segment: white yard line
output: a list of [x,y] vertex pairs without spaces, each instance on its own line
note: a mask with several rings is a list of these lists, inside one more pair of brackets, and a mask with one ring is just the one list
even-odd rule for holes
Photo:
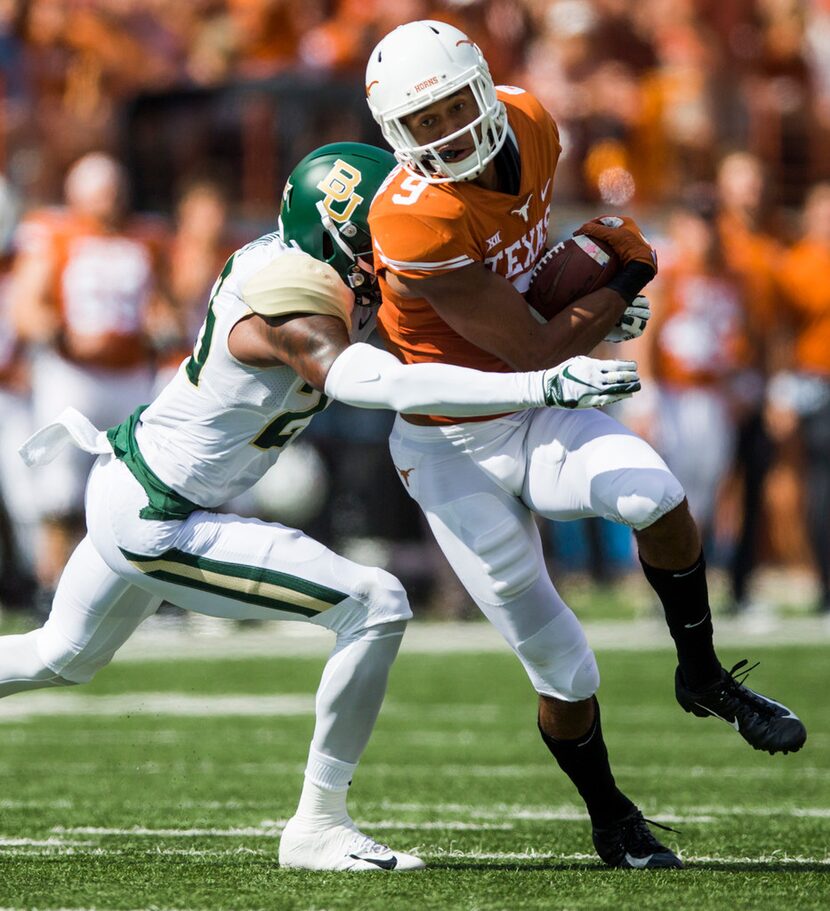
[[[210,635],[200,634],[198,621],[190,630],[186,621],[178,628],[152,619],[142,626],[115,657],[117,661],[175,660],[296,655],[325,655],[332,649],[333,638],[330,633],[312,625],[286,622],[267,623],[252,629],[238,629],[231,620],[210,622]],[[507,646],[493,627],[485,621],[436,623],[416,621],[409,625],[402,644],[402,652],[430,654],[508,652]],[[723,646],[782,645],[812,645],[830,642],[830,625],[825,618],[809,617],[770,618],[764,625],[716,617],[718,643]],[[591,646],[599,650],[641,650],[670,649],[671,642],[662,618],[656,617],[631,620],[592,622],[584,624]]]
[[[478,852],[433,850],[420,852],[420,856],[427,860],[467,860],[520,861],[524,860],[537,861],[582,861],[599,862],[595,854],[576,853],[567,854],[547,852]],[[776,855],[742,856],[697,856],[684,854],[681,859],[686,863],[700,864],[709,863],[739,866],[749,864],[772,864],[797,867],[809,864],[825,865],[830,866],[830,856],[825,855],[821,857]]]
[[[53,827],[50,831],[54,834],[133,837],[140,836],[183,838],[222,837],[271,837],[280,834],[284,828],[287,820],[268,820],[256,826],[223,828],[155,828],[136,826],[127,828],[78,826],[74,827]],[[514,825],[506,822],[481,823],[453,820],[443,821],[409,822],[397,820],[387,820],[365,821],[359,819],[357,823],[367,830],[466,831],[513,831]]]
[[[597,855],[586,853],[562,853],[537,851],[491,852],[433,849],[416,851],[425,860],[434,862],[449,861],[540,862],[544,861],[558,863],[578,861],[593,865],[599,863]],[[727,866],[770,865],[798,868],[807,865],[817,865],[830,867],[830,857],[826,854],[820,856],[788,855],[782,853],[753,856],[715,855],[681,855],[686,864],[711,864]],[[21,847],[0,848],[0,856],[48,856],[73,855],[106,857],[135,856],[135,851],[116,848],[104,848],[98,847],[82,850],[66,843],[50,846],[51,850],[27,850]],[[241,848],[223,850],[190,848],[186,849],[159,847],[152,850],[153,856],[190,857],[220,857],[243,856],[271,857],[276,861],[274,851],[269,849],[261,850]]]
[[71,809],[73,806],[73,802],[65,799],[51,800],[39,800],[35,799],[27,800],[3,799],[0,802],[0,809],[12,810],[21,809]]
[[[430,815],[449,815],[462,816],[460,820],[447,822],[413,823],[390,820],[364,824],[370,826],[389,828],[412,828],[418,826],[426,828],[460,828],[476,821],[487,820],[585,822],[589,818],[585,811],[573,806],[556,807],[524,805],[470,805],[454,803],[403,803],[383,801],[375,806],[384,813],[422,813]],[[734,806],[730,807],[706,805],[645,813],[649,818],[665,823],[708,823],[732,817],[797,818],[830,819],[830,807],[765,806],[761,807]],[[217,801],[183,800],[174,804],[178,811],[192,810],[241,811],[262,809],[262,801]],[[0,800],[0,809],[66,810],[74,808],[75,802],[67,800]],[[372,803],[363,801],[363,808],[372,807]],[[281,828],[281,821],[274,821],[272,826]],[[124,831],[135,835],[134,828]],[[217,830],[202,830],[212,834]]]
[[[224,694],[139,691],[112,695],[100,695],[45,689],[25,694],[25,698],[0,701],[0,724],[18,722],[41,716],[114,717],[129,715],[176,717],[293,717],[314,715],[315,699],[313,692],[264,695],[260,694]],[[425,709],[389,700],[385,707],[385,714],[403,718],[437,718],[444,726],[455,720],[468,723],[491,721],[510,711],[510,706],[482,703],[433,703]],[[173,731],[155,732],[157,742],[175,742],[182,736]],[[94,731],[78,731],[77,738],[85,742],[100,735]],[[74,732],[55,732],[55,738],[65,742]],[[114,735],[105,731],[100,734],[102,739],[113,739]],[[458,743],[458,733],[453,733],[454,742]]]
[[[501,819],[537,821],[588,821],[588,814],[583,810],[568,805],[557,807],[493,804],[479,806],[454,803],[402,803],[383,801],[379,807],[386,812],[441,814],[452,814],[474,819]],[[645,816],[658,822],[679,823],[713,822],[721,818],[740,816],[812,818],[830,818],[830,808],[775,807],[713,806],[690,806],[682,809],[659,812],[647,812]]]
[[119,716],[131,714],[195,717],[218,716],[259,716],[278,717],[311,715],[314,711],[314,694],[250,695],[190,695],[166,692],[143,692],[104,696],[91,696],[80,694],[42,690],[26,694],[25,700],[3,700],[0,706],[0,723],[15,722],[33,717],[48,715],[72,715]]
[[[112,911],[110,907],[103,906],[76,908],[61,907],[59,908],[53,908],[45,906],[38,906],[34,911]],[[178,907],[174,908],[161,906],[153,904],[152,907],[153,911],[193,911],[193,909]],[[32,906],[28,904],[24,906],[6,907],[1,907],[0,911],[32,911]],[[147,911],[146,906],[144,908],[130,909],[130,911]],[[303,910],[304,911],[319,911],[314,906]],[[113,856],[114,852],[105,852],[107,856]]]
[[[461,778],[515,778],[526,780],[531,777],[549,778],[555,771],[551,763],[480,765],[413,763],[399,764],[366,762],[365,769],[377,775]],[[687,778],[711,778],[767,781],[780,779],[781,771],[777,766],[751,768],[739,767],[664,765],[633,766],[617,765],[614,773],[639,779],[652,777]],[[195,771],[201,774],[228,773],[228,763],[198,759],[191,762],[180,760],[165,762],[148,761],[129,765],[131,774],[158,775],[184,774]],[[304,762],[261,761],[233,763],[233,773],[238,776],[301,775],[305,766]],[[97,774],[104,770],[112,772],[112,763],[88,761],[67,761],[59,763],[61,776]],[[830,769],[807,766],[793,766],[786,774],[790,780],[824,781],[830,779]],[[54,774],[55,762],[32,759],[27,765],[28,771],[34,774],[46,773]],[[19,765],[0,761],[0,775],[19,772]]]
[[[46,906],[38,906],[34,911],[111,911],[107,907],[101,906],[77,908],[75,907],[66,907],[54,908]],[[32,911],[32,905],[24,905],[26,906],[4,907],[0,908],[0,911]],[[152,906],[155,911],[190,911],[190,909],[184,908],[172,908],[154,905]],[[146,908],[142,909],[130,909],[130,911],[146,911]]]
[[[587,822],[587,815],[572,808],[553,809],[535,808],[506,808],[497,811],[472,808],[456,808],[450,812],[461,812],[473,819],[432,819],[428,821],[413,821],[394,819],[365,819],[358,816],[357,822],[365,831],[466,831],[475,832],[498,831],[514,831],[516,822]],[[161,828],[140,826],[123,827],[75,826],[55,826],[50,831],[53,836],[76,835],[107,837],[216,838],[274,837],[282,832],[287,820],[266,820],[256,825],[232,827]],[[656,822],[668,824],[694,824],[713,823],[733,817],[756,816],[803,818],[830,818],[830,810],[805,808],[762,809],[740,808],[724,808],[719,812],[701,812],[693,810],[681,813],[655,813],[647,815]],[[425,805],[386,806],[385,809],[430,810],[434,814],[444,812],[449,809],[439,804],[432,807]]]
[[50,831],[58,836],[66,834],[72,835],[115,836],[127,837],[140,836],[186,838],[213,837],[266,837],[278,835],[282,832],[287,820],[279,820],[265,822],[256,826],[224,828],[153,828],[141,826],[135,826],[127,828],[86,826],[68,827],[59,826],[53,827]]
[[22,837],[0,837],[0,848],[13,847],[33,846],[38,847],[79,847],[94,846],[95,842],[86,841],[66,840],[55,836],[44,839],[34,839]]

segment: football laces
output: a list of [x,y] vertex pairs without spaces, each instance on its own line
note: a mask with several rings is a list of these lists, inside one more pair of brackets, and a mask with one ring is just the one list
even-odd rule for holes
[[562,247],[562,242],[549,249],[542,257],[531,272],[530,279],[531,284],[536,278],[538,274],[550,260]]

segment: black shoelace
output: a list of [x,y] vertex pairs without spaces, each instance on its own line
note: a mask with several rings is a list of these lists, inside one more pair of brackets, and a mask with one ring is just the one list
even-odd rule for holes
[[678,830],[646,818],[641,813],[637,813],[622,824],[622,842],[635,852],[645,853],[656,850],[666,850],[648,829],[646,824],[677,834],[681,834]]
[[663,830],[668,831],[680,835],[681,833],[680,831],[669,826],[667,826],[653,820],[643,817],[644,822]]
[[775,712],[775,707],[759,697],[751,690],[745,686],[744,682],[750,672],[760,665],[760,661],[748,667],[748,659],[743,659],[732,667],[728,674],[729,679],[726,683],[726,691],[730,694],[735,696],[742,701],[749,704],[759,712],[771,717]]

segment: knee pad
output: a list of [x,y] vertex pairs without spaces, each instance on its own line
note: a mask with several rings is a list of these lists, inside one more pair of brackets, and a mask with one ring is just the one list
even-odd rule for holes
[[28,690],[50,687],[72,685],[75,681],[64,678],[57,669],[50,666],[42,657],[39,647],[42,630],[38,629],[25,634],[0,637],[0,697]]
[[618,474],[615,479],[615,490],[611,500],[615,505],[617,516],[609,516],[636,530],[646,528],[680,504],[685,496],[683,487],[673,474],[667,470],[652,468],[630,469],[624,472],[625,477],[621,481]]
[[38,654],[45,665],[62,678],[67,685],[88,683],[98,671],[109,663],[113,655],[111,651],[93,653],[75,646],[53,629],[48,624],[38,631],[40,635],[37,641]]
[[541,694],[572,702],[587,699],[595,693],[599,685],[599,674],[594,655],[588,644],[583,631],[573,612],[566,608],[540,630],[525,640],[516,644],[515,649],[536,691]]
[[385,639],[402,638],[407,626],[408,620],[397,620],[378,624],[369,628],[364,631],[360,638],[369,642]]
[[413,616],[405,590],[399,580],[391,574],[380,568],[364,567],[360,580],[352,595],[368,610],[372,623],[363,625],[373,625],[398,621],[407,621]]
[[110,663],[114,653],[99,654],[90,657],[79,654],[69,661],[61,672],[61,676],[70,684],[82,684],[91,681],[97,672]]

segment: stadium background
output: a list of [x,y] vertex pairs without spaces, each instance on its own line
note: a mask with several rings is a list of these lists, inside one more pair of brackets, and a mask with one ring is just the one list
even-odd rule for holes
[[[0,6],[0,170],[5,174],[3,218],[7,264],[13,269],[15,221],[28,211],[62,202],[62,178],[73,161],[90,150],[108,150],[130,170],[132,207],[162,216],[175,237],[177,201],[195,185],[209,185],[218,195],[224,227],[216,246],[223,252],[273,226],[285,175],[304,153],[328,140],[355,139],[383,144],[363,102],[362,73],[367,53],[379,37],[400,22],[431,16],[448,20],[476,36],[498,82],[526,86],[540,97],[559,122],[565,151],[557,176],[552,237],[564,236],[586,217],[621,209],[634,213],[656,241],[664,264],[683,256],[670,217],[679,205],[700,212],[718,199],[715,184],[723,157],[740,150],[754,156],[767,178],[753,230],[770,242],[770,256],[757,267],[771,283],[762,306],[753,285],[744,303],[756,322],[749,344],[765,351],[744,358],[762,384],[791,361],[788,345],[793,333],[784,286],[776,283],[783,251],[799,238],[805,193],[830,175],[830,4],[825,0],[679,0],[597,0],[445,2],[344,0],[6,0]],[[444,569],[390,467],[383,442],[391,416],[335,408],[317,420],[305,440],[316,448],[287,487],[305,480],[319,495],[302,497],[309,508],[295,515],[278,490],[268,496],[271,510],[352,555],[384,562],[403,577],[424,609],[459,617],[470,607]],[[761,441],[764,509],[750,547],[764,568],[787,573],[756,573],[739,605],[780,600],[811,610],[818,603],[805,510],[804,472],[797,420],[784,421]],[[603,584],[628,574],[634,563],[629,534],[599,521],[547,528],[551,562],[561,576],[576,570]],[[729,569],[741,540],[743,452],[739,448],[720,469],[708,548],[711,563]],[[657,411],[621,415],[657,442]],[[20,527],[25,550],[38,546],[30,528]],[[721,599],[727,608],[736,599],[727,581]],[[716,377],[728,398],[734,375]],[[25,394],[25,377],[17,375],[11,391]]]

